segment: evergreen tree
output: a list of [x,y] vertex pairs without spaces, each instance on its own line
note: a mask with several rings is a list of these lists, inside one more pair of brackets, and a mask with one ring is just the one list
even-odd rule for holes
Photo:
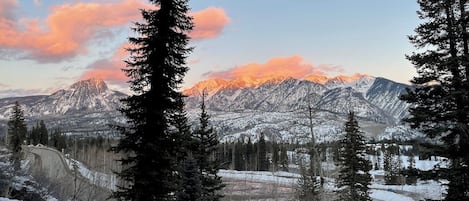
[[411,104],[410,115],[406,120],[414,128],[418,128],[426,134],[429,138],[443,141],[444,145],[442,152],[444,156],[450,159],[448,192],[446,200],[469,200],[469,126],[469,70],[469,53],[468,14],[466,10],[469,4],[466,0],[453,0],[439,1],[417,0],[420,6],[419,17],[425,21],[415,29],[416,35],[410,37],[410,41],[418,49],[424,50],[407,57],[417,69],[418,75],[410,81],[417,87],[408,90],[406,95],[401,98]]
[[117,174],[124,183],[113,193],[112,197],[118,200],[174,200],[178,185],[178,168],[182,162],[178,160],[182,154],[180,148],[181,134],[175,133],[174,115],[183,104],[179,88],[188,69],[185,61],[191,49],[187,47],[189,40],[187,34],[193,27],[191,17],[188,16],[189,9],[186,0],[152,0],[153,9],[141,9],[143,20],[134,24],[133,30],[139,35],[128,39],[131,47],[127,49],[131,55],[126,62],[127,66],[124,71],[130,79],[130,86],[134,94],[123,100],[124,106],[119,110],[126,116],[127,122],[126,126],[115,126],[122,134],[120,141],[112,150],[118,153],[123,153],[124,157],[120,160],[123,169]]
[[384,177],[386,185],[395,185],[399,184],[399,171],[397,161],[393,154],[393,152],[394,154],[396,149],[394,148],[393,144],[391,144],[385,149],[384,158],[384,169],[385,173]]
[[48,131],[45,124],[43,120],[41,120],[39,124],[39,127],[37,127],[39,134],[40,144],[44,145],[48,145],[49,143],[48,144],[49,138]]
[[365,144],[363,134],[359,129],[358,123],[353,112],[349,112],[348,120],[345,124],[345,137],[340,141],[339,164],[340,169],[339,172],[339,177],[337,181],[337,185],[339,194],[339,200],[358,201],[368,201],[372,199],[369,197],[368,186],[371,181],[371,177],[369,173],[371,169],[371,164],[365,157]]
[[183,169],[182,171],[181,188],[176,194],[176,200],[179,201],[201,201],[202,193],[202,183],[201,179],[202,175],[200,173],[199,168],[195,159],[191,158],[187,158],[184,162]]
[[269,170],[269,162],[267,158],[267,153],[266,144],[263,133],[261,133],[258,143],[257,155],[258,159],[258,166],[257,170],[260,171],[265,171]]
[[238,141],[234,143],[234,151],[233,149],[234,155],[234,169],[239,171],[244,170],[244,162],[245,160],[243,156],[243,144],[241,141],[241,139],[238,139]]
[[30,133],[31,138],[30,140],[30,144],[35,145],[39,144],[40,142],[40,137],[39,124],[37,121],[36,126],[34,126],[32,127]]
[[202,186],[203,190],[202,196],[199,200],[209,201],[213,201],[220,200],[221,196],[220,191],[224,186],[222,183],[221,178],[216,174],[220,168],[220,163],[216,160],[216,156],[217,147],[219,143],[216,132],[214,131],[213,127],[209,126],[209,122],[210,116],[207,114],[205,106],[205,91],[202,95],[201,109],[201,113],[199,119],[200,127],[194,131],[194,139],[197,145],[194,151],[193,151],[195,159],[197,160],[202,177]]
[[12,109],[12,113],[9,119],[8,124],[8,145],[12,153],[11,159],[13,163],[15,169],[17,170],[20,168],[21,152],[22,149],[21,146],[26,137],[27,133],[27,128],[25,123],[23,111],[22,111],[21,107],[18,102],[15,102],[15,104]]
[[273,171],[278,171],[279,163],[280,159],[279,158],[279,149],[278,145],[276,141],[275,140],[272,144],[272,159]]
[[406,170],[406,184],[416,184],[417,181],[418,171],[415,166],[415,160],[414,155],[412,150],[409,154],[408,159],[408,164],[409,164]]
[[288,166],[289,160],[288,158],[287,149],[285,145],[283,145],[282,147],[281,145],[280,160],[280,165],[282,170],[284,171],[288,171]]
[[254,162],[254,157],[255,153],[254,152],[254,148],[250,136],[246,145],[246,163],[246,170],[250,171],[254,170],[253,166]]
[[57,150],[62,151],[62,149],[66,149],[66,136],[63,135],[60,129],[58,129],[58,128],[54,130],[51,136],[51,146],[56,148]]
[[320,177],[311,174],[311,171],[307,169],[301,160],[300,165],[300,170],[301,176],[298,180],[298,186],[296,190],[296,198],[300,201],[320,201],[321,199],[320,193],[321,185]]

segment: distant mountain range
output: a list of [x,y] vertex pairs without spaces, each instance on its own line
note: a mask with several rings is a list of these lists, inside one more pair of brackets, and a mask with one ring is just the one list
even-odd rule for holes
[[43,119],[49,127],[58,127],[66,132],[81,133],[95,133],[104,132],[108,134],[109,130],[108,124],[120,122],[124,122],[122,116],[117,110],[120,104],[120,99],[125,98],[127,95],[123,93],[109,89],[103,80],[97,79],[90,79],[77,82],[65,89],[61,89],[50,95],[33,96],[8,98],[0,99],[0,120],[4,122],[9,118],[11,108],[15,102],[20,102],[27,121],[31,124]]
[[[322,76],[309,76],[303,79],[285,78],[265,79],[243,78],[233,80],[213,79],[200,82],[182,93],[187,94],[186,105],[190,119],[196,123],[202,91],[206,90],[207,96],[206,104],[212,117],[212,123],[223,139],[228,140],[250,137],[254,139],[262,132],[272,139],[285,140],[301,139],[308,132],[306,113],[308,103],[315,108],[314,125],[315,134],[324,140],[334,140],[341,131],[347,114],[350,110],[356,112],[363,128],[370,137],[378,137],[394,135],[411,136],[415,132],[400,124],[401,119],[407,115],[408,104],[399,100],[399,96],[404,93],[406,88],[410,86],[392,81],[384,78],[361,75],[356,75],[351,77],[343,76],[329,78]],[[48,95],[8,98],[0,99],[0,128],[0,134],[6,132],[6,122],[10,114],[11,107],[17,101],[22,105],[27,121],[31,124],[43,119],[50,128],[58,127],[71,134],[87,134],[92,135],[113,133],[107,125],[125,122],[123,117],[117,110],[120,105],[120,99],[125,98],[126,94],[109,89],[103,80],[97,79],[90,79],[77,82],[67,88]]]
[[[357,74],[353,76],[340,76],[332,78],[312,76],[303,79],[285,78],[280,78],[269,80],[259,80],[247,78],[231,80],[213,79],[200,82],[184,92],[188,97],[185,102],[189,110],[196,111],[201,101],[201,95],[204,90],[207,94],[206,103],[207,107],[212,113],[214,125],[220,129],[226,138],[250,137],[255,138],[260,132],[269,133],[279,140],[288,140],[307,133],[306,110],[308,103],[315,109],[315,127],[318,135],[323,135],[324,139],[328,139],[340,133],[348,111],[355,111],[369,137],[379,137],[385,135],[393,135],[394,131],[399,133],[414,132],[400,123],[402,118],[408,115],[408,104],[399,100],[399,96],[406,93],[406,89],[411,86],[383,78]],[[192,112],[193,118],[197,116],[197,112]]]

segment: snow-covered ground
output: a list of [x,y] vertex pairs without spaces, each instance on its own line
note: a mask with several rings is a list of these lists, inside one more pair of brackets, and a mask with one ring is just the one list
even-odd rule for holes
[[[426,181],[418,181],[416,185],[388,185],[378,184],[374,180],[370,186],[370,195],[373,199],[385,201],[409,201],[425,199],[430,199],[437,200],[442,199],[446,192],[446,188],[443,184],[447,181],[439,181],[430,180]],[[298,182],[299,174],[286,172],[250,171],[220,170],[218,175],[226,179],[233,179],[250,182],[259,182],[271,184],[276,184],[284,186],[295,187]],[[331,192],[335,190],[335,181],[331,177],[326,179],[325,189]],[[370,171],[373,175],[376,171]]]
[[393,192],[381,190],[373,189],[371,190],[370,191],[370,197],[372,197],[374,199],[386,201],[414,201],[414,199],[410,198],[410,197],[399,194]]
[[70,170],[74,171],[75,167],[74,166],[75,164],[78,170],[78,171],[82,176],[90,181],[90,183],[106,188],[112,190],[116,190],[117,179],[115,174],[107,174],[89,169],[82,163],[76,160],[68,158],[66,158],[66,161],[70,169]]

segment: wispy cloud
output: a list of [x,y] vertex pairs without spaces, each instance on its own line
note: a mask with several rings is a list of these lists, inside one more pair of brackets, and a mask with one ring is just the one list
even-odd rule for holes
[[15,97],[19,97],[37,95],[47,95],[52,93],[53,91],[50,89],[7,89],[3,90],[0,90],[0,98]]

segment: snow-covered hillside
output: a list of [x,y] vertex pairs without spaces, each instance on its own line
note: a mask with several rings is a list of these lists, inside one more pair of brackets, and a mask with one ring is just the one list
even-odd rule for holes
[[341,132],[346,115],[349,111],[353,111],[357,114],[361,126],[369,138],[381,139],[390,136],[405,139],[411,139],[419,135],[418,132],[412,130],[406,126],[400,124],[402,118],[406,116],[409,105],[399,99],[400,94],[406,93],[406,88],[411,86],[402,84],[383,78],[379,78],[363,75],[352,77],[339,76],[331,79],[318,79],[302,80],[290,78],[263,83],[259,85],[247,85],[243,87],[234,87],[228,80],[195,84],[193,88],[184,92],[190,96],[185,99],[190,119],[196,120],[202,92],[206,88],[208,94],[206,102],[209,112],[212,116],[212,123],[224,140],[232,140],[240,137],[256,139],[261,132],[266,134],[267,138],[285,141],[293,141],[308,134],[308,122],[306,109],[309,102],[314,108],[313,122],[315,137],[321,141],[329,141],[337,139]]
[[39,120],[44,120],[49,127],[57,127],[67,132],[82,132],[109,131],[108,123],[122,122],[122,116],[117,110],[120,105],[120,100],[127,96],[121,92],[110,90],[102,79],[90,79],[77,82],[66,88],[57,91],[50,95],[23,97],[8,98],[0,99],[0,121],[6,122],[10,114],[12,106],[17,102],[22,106],[26,119],[30,123],[35,123]]

